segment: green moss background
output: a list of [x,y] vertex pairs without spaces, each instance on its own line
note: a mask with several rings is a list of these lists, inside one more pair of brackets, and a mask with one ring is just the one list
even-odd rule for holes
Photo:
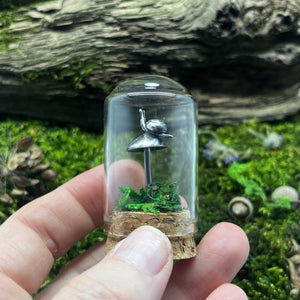
[[0,11],[2,10],[15,8],[18,7],[31,4],[33,3],[37,3],[46,2],[46,0],[42,1],[43,0],[0,0]]
[[[234,220],[227,214],[227,204],[233,197],[245,195],[245,188],[228,176],[228,166],[224,165],[218,168],[215,160],[208,160],[203,157],[203,151],[210,138],[206,135],[199,134],[199,193],[200,203],[198,240],[213,226],[218,222],[225,221],[236,223],[244,229],[248,236],[251,247],[250,255],[245,265],[233,281],[245,290],[249,298],[254,300],[281,299],[299,299],[298,296],[289,297],[290,287],[289,271],[286,256],[291,246],[290,240],[292,236],[300,243],[300,208],[285,209],[266,206],[260,198],[254,195],[250,198],[254,205],[254,217],[247,222]],[[289,185],[300,191],[300,116],[295,116],[284,121],[269,123],[258,123],[253,121],[238,125],[202,128],[216,134],[224,145],[242,153],[250,149],[251,154],[247,162],[248,166],[242,174],[245,178],[254,181],[261,187],[268,198],[276,187],[283,185]],[[51,123],[32,120],[2,120],[0,124],[0,152],[4,153],[8,149],[12,149],[17,140],[22,137],[30,135],[34,137],[35,142],[45,153],[45,161],[51,162],[51,166],[58,174],[57,180],[46,187],[50,191],[80,173],[103,162],[103,137],[101,133],[88,132],[74,126],[61,126]],[[104,234],[101,229],[97,229],[75,245],[64,257],[58,259],[44,285],[48,284],[66,263],[87,249],[103,240]],[[284,137],[284,141],[280,149],[267,149],[263,147],[261,141],[248,133],[248,127],[263,134],[270,132],[276,132]],[[0,222],[2,222],[17,209],[16,203],[12,204],[0,203]]]
[[[256,196],[250,197],[254,205],[254,215],[252,219],[246,222],[232,220],[227,213],[227,204],[234,196],[245,196],[245,188],[228,176],[228,166],[218,168],[214,161],[209,161],[201,158],[201,154],[208,140],[207,136],[200,136],[200,162],[199,173],[200,217],[199,229],[202,236],[216,222],[225,221],[234,222],[243,228],[249,239],[251,250],[247,262],[234,281],[245,290],[250,299],[277,299],[298,299],[298,296],[289,297],[290,286],[289,271],[286,256],[291,247],[290,238],[293,237],[300,242],[300,229],[299,225],[300,215],[299,209],[282,209],[266,206],[260,197]],[[250,149],[251,154],[248,162],[248,166],[242,176],[257,183],[263,190],[267,198],[270,199],[271,194],[278,186],[290,185],[300,192],[300,122],[299,115],[284,121],[272,123],[258,123],[254,121],[232,126],[225,126],[215,129],[205,128],[214,132],[227,147],[231,147],[241,153]],[[261,141],[248,133],[248,127],[263,134],[270,132],[276,132],[284,137],[284,141],[280,149],[268,149],[263,147]]]
[[[22,137],[32,135],[36,144],[41,147],[45,154],[45,162],[50,161],[52,169],[56,171],[58,175],[56,181],[47,185],[48,192],[69,180],[80,173],[102,163],[104,151],[103,146],[103,137],[101,134],[88,132],[81,130],[77,127],[69,126],[61,127],[52,123],[37,121],[9,120],[0,121],[0,153],[4,154],[7,149],[12,149],[17,141]],[[50,282],[60,270],[62,266],[66,265],[71,259],[84,252],[89,247],[102,241],[105,236],[102,229],[97,229],[80,241],[63,257],[57,260],[53,267],[52,271],[44,285]],[[17,200],[13,205],[0,202],[0,224],[10,215],[17,210]]]

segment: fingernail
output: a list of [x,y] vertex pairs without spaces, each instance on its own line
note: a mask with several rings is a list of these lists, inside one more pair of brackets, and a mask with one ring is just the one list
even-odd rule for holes
[[152,276],[156,274],[165,266],[169,259],[172,254],[172,249],[170,243],[168,239],[162,232],[155,228],[150,226],[142,226],[130,234],[122,243],[116,251],[115,255],[128,263],[133,265],[147,274]]

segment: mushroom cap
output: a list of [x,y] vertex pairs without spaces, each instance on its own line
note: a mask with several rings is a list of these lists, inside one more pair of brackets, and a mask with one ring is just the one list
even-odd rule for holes
[[155,134],[165,133],[167,132],[167,128],[166,124],[162,121],[158,119],[152,119],[146,122],[146,127],[147,129]]
[[150,148],[153,152],[153,150],[157,150],[162,149],[167,147],[165,143],[159,138],[153,134],[145,133],[144,134],[140,136],[135,139],[128,145],[127,150],[129,152],[143,152],[145,148]]

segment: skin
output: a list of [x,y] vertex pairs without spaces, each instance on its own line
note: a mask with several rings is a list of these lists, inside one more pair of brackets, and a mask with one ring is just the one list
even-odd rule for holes
[[[249,250],[248,240],[244,232],[234,224],[220,223],[213,227],[200,242],[197,249],[197,256],[192,259],[179,261],[173,268],[172,253],[169,241],[163,233],[150,226],[143,226],[132,233],[105,256],[103,244],[99,244],[71,262],[59,276],[35,298],[40,300],[57,299],[89,300],[98,299],[167,299],[243,300],[248,298],[240,288],[230,283],[247,258]],[[32,295],[37,291],[49,272],[55,260],[66,252],[74,243],[99,226],[103,225],[103,218],[106,195],[106,180],[103,166],[99,166],[80,175],[48,194],[28,204],[11,216],[0,228],[0,300],[23,300],[32,299]]]
[[143,167],[137,162],[133,160],[128,159],[125,159],[112,163],[108,170],[109,175],[107,181],[108,190],[107,195],[110,200],[108,202],[107,211],[109,215],[117,205],[118,202],[122,195],[118,188],[119,187],[130,187],[137,192],[138,192],[140,188],[145,186],[145,172]]

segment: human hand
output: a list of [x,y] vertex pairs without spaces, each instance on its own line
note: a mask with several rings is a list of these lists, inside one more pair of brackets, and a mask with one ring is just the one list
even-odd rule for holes
[[[247,259],[249,248],[247,237],[239,227],[229,223],[220,223],[211,229],[199,243],[196,258],[180,261],[173,267],[171,246],[165,235],[153,227],[145,226],[138,229],[105,256],[103,242],[77,258],[46,288],[35,298],[39,300],[60,299],[88,299],[166,299],[179,300],[204,299],[211,300],[218,299],[243,300],[248,298],[241,289],[229,283]],[[54,261],[65,253],[77,241],[96,228],[102,225],[105,197],[105,176],[103,166],[98,166],[78,176],[54,191],[26,205],[9,218],[0,228],[0,300],[23,300],[32,299],[31,295],[37,291],[48,274]]]

